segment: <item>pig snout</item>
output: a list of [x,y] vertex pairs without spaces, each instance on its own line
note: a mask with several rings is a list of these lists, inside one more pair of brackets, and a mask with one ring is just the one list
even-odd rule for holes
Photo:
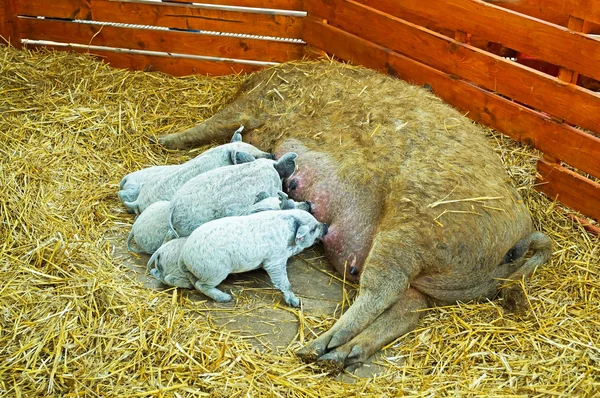
[[312,206],[311,202],[307,201],[304,202],[306,208],[304,210],[312,214]]
[[296,202],[294,207],[294,203],[292,200],[292,208],[294,208],[305,211],[311,213],[311,206],[310,202],[307,201],[303,202]]

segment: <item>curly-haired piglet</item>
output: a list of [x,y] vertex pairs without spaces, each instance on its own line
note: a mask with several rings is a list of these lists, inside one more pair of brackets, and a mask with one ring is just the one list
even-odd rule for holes
[[[165,240],[175,237],[169,226],[169,201],[159,201],[151,205],[141,214],[137,217],[133,225],[127,240],[127,245],[129,250],[138,253],[145,253],[152,254],[162,245]],[[131,244],[133,240],[141,250],[134,249]]]
[[243,208],[239,205],[232,205],[227,207],[226,212],[226,216],[237,216],[253,214],[259,212],[271,210],[286,210],[297,209],[309,212],[311,211],[311,206],[310,202],[298,202],[291,200],[285,192],[279,191],[277,197],[270,197],[267,192],[262,191],[256,196],[255,203],[249,208]]
[[140,192],[141,188],[146,182],[155,181],[161,176],[166,175],[178,168],[182,165],[164,165],[162,166],[154,166],[142,169],[128,174],[121,179],[119,186],[118,196],[122,203],[123,201],[129,213],[135,213],[135,209],[127,205],[126,203],[135,202]]
[[156,250],[149,260],[147,267],[150,274],[163,283],[170,286],[184,288],[193,289],[194,287],[185,273],[181,271],[178,262],[183,247],[188,238],[186,237],[170,240],[162,245],[158,250]]
[[189,180],[205,172],[221,167],[252,161],[256,159],[273,159],[273,155],[262,151],[251,145],[243,142],[239,130],[234,133],[230,143],[216,147],[204,152],[195,158],[181,165],[167,169],[161,175],[154,175],[154,178],[146,180],[140,188],[139,194],[135,200],[123,202],[126,206],[138,215],[153,203],[162,200],[170,200],[177,191],[181,187]]
[[183,247],[179,262],[180,269],[185,273],[196,288],[209,297],[219,302],[231,301],[232,297],[216,288],[229,274],[250,271],[262,267],[269,275],[274,286],[282,292],[286,303],[297,308],[300,302],[292,291],[287,275],[286,265],[288,258],[313,245],[317,239],[321,239],[326,235],[328,228],[326,224],[318,222],[310,213],[300,210],[284,210],[282,211],[265,211],[246,216],[228,217],[206,223],[195,230],[189,237]]
[[245,212],[254,205],[258,193],[265,192],[270,197],[276,197],[282,189],[282,178],[287,178],[294,173],[296,165],[295,160],[297,155],[291,152],[285,154],[277,161],[265,159],[258,159],[253,162],[218,168],[202,174],[190,180],[179,189],[171,201],[170,208],[170,224],[173,231],[178,236],[188,236],[199,226],[207,222],[227,216],[229,208],[236,207],[241,213]]

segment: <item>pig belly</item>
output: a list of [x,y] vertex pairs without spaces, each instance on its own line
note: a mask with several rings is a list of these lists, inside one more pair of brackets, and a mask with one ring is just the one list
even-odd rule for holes
[[374,234],[377,226],[378,218],[379,203],[373,199],[374,194],[365,190],[351,189],[352,185],[338,178],[334,164],[326,154],[309,150],[294,140],[289,140],[279,145],[274,152],[277,158],[287,152],[292,151],[298,153],[296,172],[284,182],[284,187],[290,197],[297,201],[309,201],[311,205],[311,211],[317,220],[328,224],[329,230],[323,241],[325,254],[328,260],[342,276],[351,281],[357,281],[372,244]]

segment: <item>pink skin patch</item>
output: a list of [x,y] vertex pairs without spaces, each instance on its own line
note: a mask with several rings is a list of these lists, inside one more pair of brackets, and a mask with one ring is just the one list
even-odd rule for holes
[[358,281],[365,260],[371,245],[375,226],[372,219],[358,211],[363,203],[360,197],[345,194],[340,181],[335,178],[330,161],[326,159],[324,154],[309,151],[297,142],[285,142],[277,148],[275,154],[277,159],[285,153],[292,151],[298,153],[296,172],[284,182],[284,189],[293,200],[300,201],[309,201],[311,205],[311,212],[317,220],[328,224],[329,228],[327,235],[322,240],[327,258],[340,274],[350,281]]

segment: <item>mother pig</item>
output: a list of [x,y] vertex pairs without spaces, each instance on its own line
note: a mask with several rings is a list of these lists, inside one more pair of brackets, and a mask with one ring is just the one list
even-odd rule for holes
[[499,290],[505,304],[516,308],[524,303],[519,284],[502,285],[529,275],[551,256],[551,243],[547,236],[533,230],[530,215],[500,162],[486,141],[483,130],[427,90],[367,69],[330,62],[285,63],[252,75],[242,86],[235,100],[202,124],[182,132],[161,137],[158,142],[170,148],[181,148],[215,141],[224,142],[232,130],[242,124],[252,131],[248,136],[249,143],[278,154],[297,152],[298,171],[286,183],[290,196],[299,201],[310,201],[315,218],[330,225],[329,232],[323,241],[327,259],[349,280],[360,280],[360,292],[354,303],[332,328],[313,341],[298,354],[307,360],[317,360],[338,370],[344,367],[355,368],[384,345],[415,328],[424,308],[496,296]]

